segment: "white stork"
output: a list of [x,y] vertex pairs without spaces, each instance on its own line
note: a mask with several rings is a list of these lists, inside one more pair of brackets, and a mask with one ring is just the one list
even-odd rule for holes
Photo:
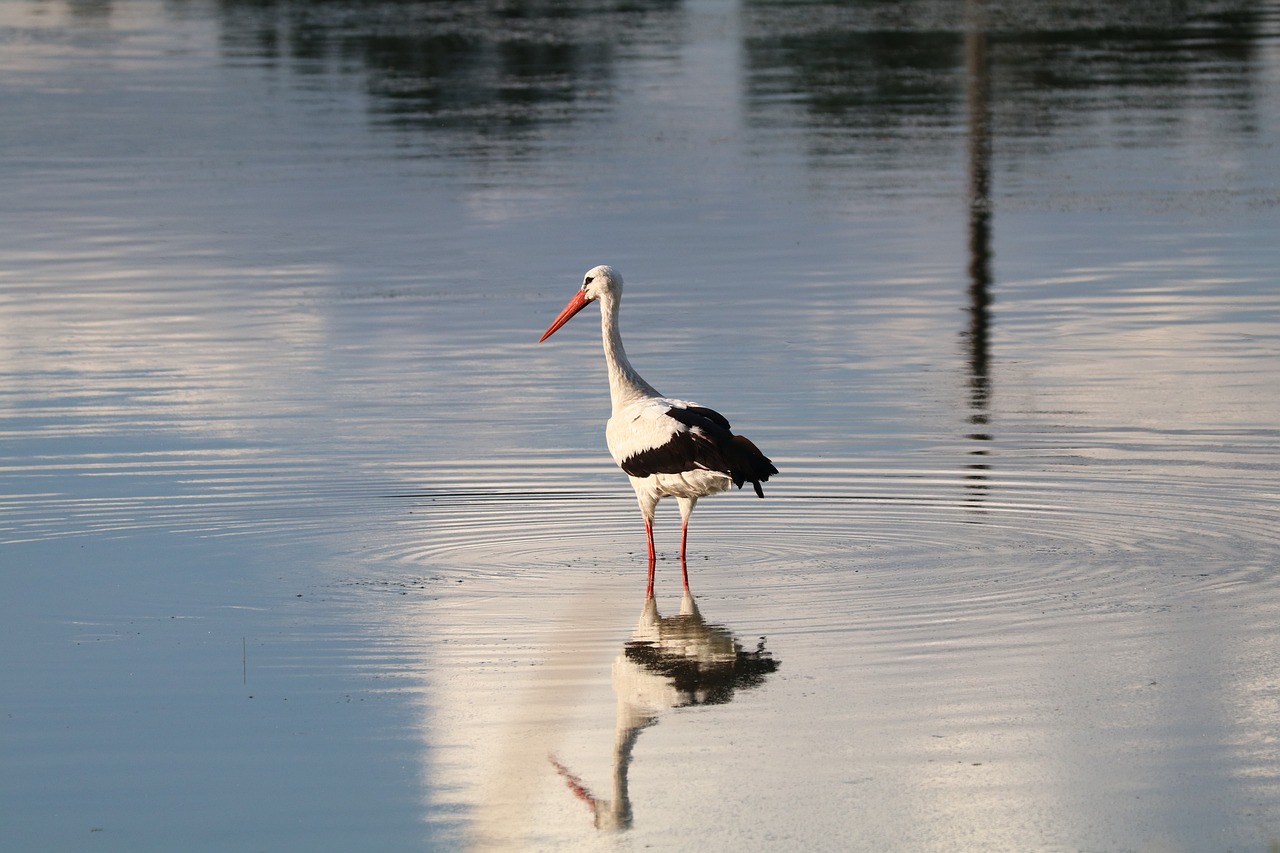
[[728,420],[716,411],[690,402],[664,397],[637,373],[626,356],[619,332],[619,309],[623,286],[622,276],[611,267],[602,265],[587,271],[579,290],[539,339],[543,342],[592,301],[600,301],[603,345],[609,376],[612,414],[606,425],[606,442],[615,461],[629,477],[643,515],[648,543],[648,597],[653,595],[655,552],[652,526],[656,505],[662,497],[676,497],[682,517],[681,558],[684,587],[688,589],[686,551],[689,516],[699,498],[751,482],[758,497],[763,497],[761,484],[778,471],[747,437],[733,434]]

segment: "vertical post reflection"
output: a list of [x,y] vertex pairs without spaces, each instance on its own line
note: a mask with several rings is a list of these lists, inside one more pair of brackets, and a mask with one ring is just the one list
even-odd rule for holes
[[[968,126],[969,210],[968,233],[969,326],[966,333],[969,365],[969,439],[987,443],[992,437],[989,431],[989,406],[991,391],[989,367],[989,318],[991,275],[991,229],[992,209],[990,191],[991,137],[988,41],[984,0],[967,0],[965,38]],[[990,453],[986,447],[971,451],[971,456],[982,457],[964,466],[968,504],[981,504],[986,496],[989,465],[983,459]]]

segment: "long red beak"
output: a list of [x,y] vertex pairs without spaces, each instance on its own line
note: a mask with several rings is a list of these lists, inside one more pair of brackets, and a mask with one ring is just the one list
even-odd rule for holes
[[540,338],[539,342],[543,341],[568,322],[572,317],[592,301],[580,290],[569,302]]

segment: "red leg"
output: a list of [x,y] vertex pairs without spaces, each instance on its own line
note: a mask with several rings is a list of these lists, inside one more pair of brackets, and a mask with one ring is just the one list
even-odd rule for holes
[[648,544],[648,582],[647,586],[646,599],[652,598],[654,594],[655,562],[656,558],[651,519],[645,518],[645,525]]
[[681,563],[683,583],[684,588],[687,592],[689,588],[686,559],[687,543],[688,517],[686,516],[682,522],[681,553]]

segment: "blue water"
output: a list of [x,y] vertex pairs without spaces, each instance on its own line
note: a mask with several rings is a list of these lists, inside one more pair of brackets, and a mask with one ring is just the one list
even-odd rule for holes
[[[21,2],[0,5],[0,572],[0,826],[6,850],[541,849],[1264,850],[1280,842],[1276,567],[1280,562],[1280,246],[1280,6],[1265,4],[638,3]],[[535,340],[597,262],[627,276],[622,332],[635,365],[661,391],[716,407],[779,465],[763,500],[737,492],[700,503],[689,534],[696,618],[679,596],[678,514],[661,508],[656,610],[643,610],[645,537],[631,491],[603,447],[608,398],[593,307],[542,345]]]

